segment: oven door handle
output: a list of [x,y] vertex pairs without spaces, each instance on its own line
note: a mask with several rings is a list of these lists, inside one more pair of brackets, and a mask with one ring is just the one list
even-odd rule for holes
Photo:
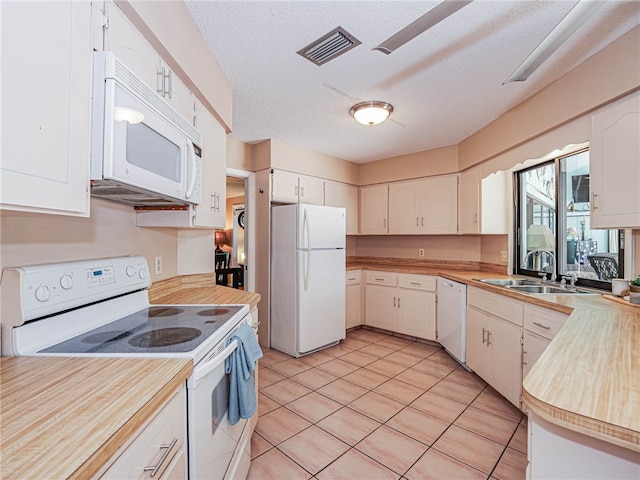
[[187,379],[187,387],[192,389],[197,387],[201,380],[218,367],[222,363],[237,349],[238,345],[237,340],[234,340],[218,354],[207,360],[201,364],[197,365],[192,375]]

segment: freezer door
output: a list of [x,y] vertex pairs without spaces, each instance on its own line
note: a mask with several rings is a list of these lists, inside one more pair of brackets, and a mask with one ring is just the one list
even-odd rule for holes
[[345,338],[345,283],[343,279],[345,274],[345,250],[313,250],[313,251],[298,251],[298,275],[297,290],[298,302],[297,306],[298,334],[297,340],[299,353],[305,353],[335,342]]
[[346,224],[346,212],[344,208],[299,204],[297,210],[297,249],[306,249],[345,248]]

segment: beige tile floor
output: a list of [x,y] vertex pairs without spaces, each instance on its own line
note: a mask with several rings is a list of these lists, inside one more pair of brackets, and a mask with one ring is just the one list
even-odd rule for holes
[[297,359],[274,350],[266,351],[259,363],[259,418],[252,442],[252,462],[248,476],[250,480],[329,479],[403,479],[412,480],[435,479],[521,479],[525,478],[527,429],[525,416],[478,377],[462,368],[441,348],[365,329],[351,331],[340,345]]

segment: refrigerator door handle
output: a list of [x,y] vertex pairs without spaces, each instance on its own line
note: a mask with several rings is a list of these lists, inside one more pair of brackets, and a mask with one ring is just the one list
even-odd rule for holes
[[307,240],[307,244],[306,248],[309,249],[311,248],[310,225],[310,220],[308,211],[305,207],[304,214],[304,227],[306,231]]
[[310,279],[310,269],[311,265],[310,260],[311,254],[311,250],[307,250],[306,252],[307,256],[307,263],[305,275],[304,280],[304,291],[308,291]]
[[310,269],[311,263],[310,259],[311,255],[310,220],[308,211],[305,207],[304,212],[304,227],[306,231],[307,241],[306,254],[307,252],[307,265],[304,280],[304,291],[308,291],[309,284],[310,280]]

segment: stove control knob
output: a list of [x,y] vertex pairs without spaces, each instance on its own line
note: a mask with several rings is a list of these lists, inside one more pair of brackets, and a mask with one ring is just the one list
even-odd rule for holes
[[37,300],[41,302],[45,302],[49,300],[50,298],[50,292],[49,287],[45,286],[39,286],[35,291],[35,296]]
[[134,276],[136,272],[134,267],[130,265],[128,265],[125,270],[128,277],[132,277]]
[[140,279],[144,279],[143,280],[147,278],[147,273],[146,269],[142,268],[139,272],[139,275]]
[[73,279],[71,275],[67,274],[64,274],[60,279],[60,283],[61,287],[65,290],[70,290],[73,286]]

